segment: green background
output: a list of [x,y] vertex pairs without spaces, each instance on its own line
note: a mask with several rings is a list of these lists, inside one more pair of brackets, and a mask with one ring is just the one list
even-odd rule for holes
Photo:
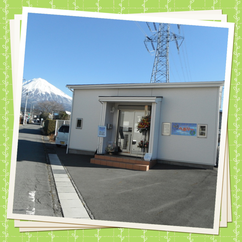
[[[0,50],[0,121],[0,156],[1,194],[0,207],[1,211],[0,224],[1,232],[0,236],[2,241],[84,241],[119,242],[138,241],[142,242],[157,241],[191,241],[195,242],[206,241],[242,241],[241,231],[241,190],[242,186],[241,175],[241,156],[240,156],[242,140],[240,124],[242,111],[241,107],[241,87],[240,80],[241,64],[240,66],[242,48],[241,47],[241,15],[242,3],[238,0],[138,0],[46,0],[2,0],[0,4],[1,11],[0,16]],[[233,222],[228,224],[228,228],[220,228],[219,236],[182,233],[129,229],[104,229],[45,232],[20,233],[18,228],[14,228],[14,222],[6,218],[7,203],[9,179],[13,125],[13,106],[12,85],[10,43],[9,20],[14,18],[14,14],[21,14],[23,6],[74,10],[98,12],[127,14],[132,13],[165,12],[199,10],[211,10],[222,9],[224,14],[228,14],[228,22],[236,22],[233,56],[230,99],[228,123],[229,136],[230,166],[232,209]]]

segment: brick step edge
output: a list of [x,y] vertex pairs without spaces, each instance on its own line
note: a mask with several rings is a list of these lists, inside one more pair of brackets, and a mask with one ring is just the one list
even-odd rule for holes
[[95,159],[110,161],[122,162],[136,164],[149,165],[149,167],[153,167],[156,163],[157,162],[156,160],[148,161],[143,160],[139,159],[136,159],[132,158],[134,159],[127,157],[120,157],[109,155],[95,155]]
[[121,168],[130,169],[132,170],[147,171],[149,170],[149,165],[137,164],[124,162],[114,161],[110,161],[102,159],[92,158],[90,162],[90,163],[95,164],[106,166]]

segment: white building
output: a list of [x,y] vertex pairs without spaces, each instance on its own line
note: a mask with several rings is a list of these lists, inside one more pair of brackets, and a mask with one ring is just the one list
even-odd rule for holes
[[[219,114],[222,89],[224,82],[189,82],[185,83],[127,84],[74,85],[67,85],[67,87],[73,91],[73,99],[68,150],[69,153],[95,154],[96,150],[98,154],[105,154],[105,149],[109,143],[113,143],[120,147],[122,151],[118,155],[142,156],[146,153],[151,153],[151,160],[156,160],[160,162],[188,163],[211,166],[215,165],[217,152],[219,123]],[[145,133],[141,133],[137,130],[137,126],[143,116],[150,116],[150,124],[149,131]],[[98,137],[98,131],[105,126],[106,128],[106,133],[105,137]],[[139,145],[143,141],[148,142],[148,148],[144,151]]]

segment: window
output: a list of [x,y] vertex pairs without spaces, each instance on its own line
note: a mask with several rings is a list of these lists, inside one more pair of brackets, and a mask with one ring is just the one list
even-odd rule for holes
[[76,128],[78,129],[82,129],[83,121],[83,119],[82,118],[78,118],[77,121]]
[[199,124],[198,126],[198,130],[197,137],[199,137],[206,138],[207,136],[207,125]]
[[59,132],[68,133],[69,133],[69,126],[65,125],[63,125],[59,128]]

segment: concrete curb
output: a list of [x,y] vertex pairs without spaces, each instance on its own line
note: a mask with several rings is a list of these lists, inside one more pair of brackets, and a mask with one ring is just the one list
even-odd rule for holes
[[67,174],[65,169],[62,165],[57,155],[58,154],[48,154],[53,174],[56,185],[58,195],[64,216],[64,217],[73,218],[86,219],[90,219],[89,214],[88,214],[73,185],[68,174]]
[[[56,193],[60,208],[63,217],[85,219],[94,219],[94,218],[91,212],[88,208],[76,186],[68,171],[62,164],[57,155],[58,154],[49,153],[46,147],[46,158],[49,164],[52,175],[53,182],[55,187]],[[42,140],[45,145],[51,144],[47,136],[42,134]],[[55,206],[55,200],[54,204]]]

